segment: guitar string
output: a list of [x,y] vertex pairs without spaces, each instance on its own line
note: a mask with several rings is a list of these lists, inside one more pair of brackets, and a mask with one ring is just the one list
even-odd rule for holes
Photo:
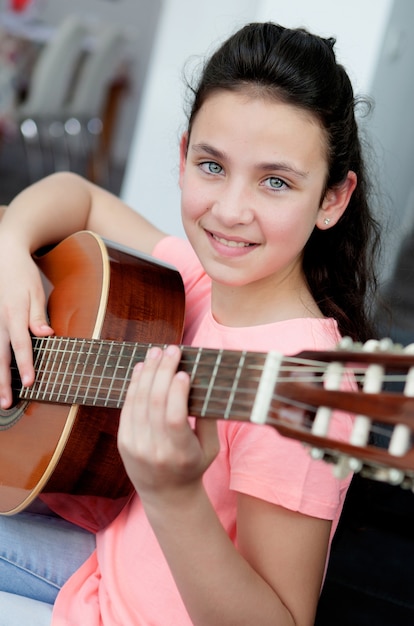
[[[278,382],[315,382],[315,373],[322,380],[323,374],[326,368],[326,361],[303,359],[299,357],[284,357],[283,363],[290,363],[298,365],[296,369],[291,366],[282,366],[280,371],[289,373],[288,378],[278,375]],[[110,381],[109,388],[105,384],[106,377],[98,374],[99,384],[95,386],[92,381],[94,375],[86,374],[88,382],[88,389],[95,390],[98,397],[100,389],[106,390],[108,398],[110,394],[110,390],[114,391],[114,380],[121,380],[125,389],[125,376],[112,376],[106,379]],[[274,394],[273,399],[311,413],[315,412],[315,407]],[[239,385],[237,389],[237,407],[241,406],[248,417],[253,401],[248,397],[247,408],[243,407],[243,402],[240,394],[251,394],[251,388],[244,389]],[[344,367],[345,376],[348,372],[357,381],[362,381],[367,365],[357,368],[354,364],[352,368]],[[109,348],[109,352],[114,345],[131,346],[136,350],[138,344],[127,342],[115,342],[98,340],[96,344],[100,349],[103,345]],[[108,367],[108,354],[104,354],[92,352],[94,368],[99,368],[103,356],[103,366]],[[382,382],[404,382],[405,378],[404,374],[384,374]],[[223,376],[223,369],[227,369],[230,373],[234,373],[234,364],[220,363],[220,375]],[[124,369],[120,364],[118,354],[117,370],[125,369],[127,373],[132,367],[128,353],[125,358],[127,365]],[[205,390],[205,386],[193,383],[191,390],[195,399],[196,392]],[[218,350],[203,349],[204,357],[208,354],[215,356],[214,365],[216,365]],[[248,369],[250,375],[253,369],[261,373],[263,368],[257,365],[248,364],[243,369]],[[194,364],[193,360],[187,358],[183,351],[182,365]],[[82,340],[83,344],[88,344],[89,355],[95,340]],[[80,340],[71,338],[64,338],[66,343],[74,345]],[[214,401],[215,411],[219,412],[220,400],[215,397]],[[244,353],[256,358],[263,358],[263,353]],[[42,377],[46,372],[48,368],[37,370],[37,376]],[[216,386],[215,392],[228,392],[227,388]],[[58,338],[40,339],[41,343],[50,343]],[[65,349],[60,348],[56,351],[64,357],[66,353]],[[250,376],[249,383],[255,383],[260,379]],[[227,351],[230,356],[239,356],[239,352]],[[76,375],[71,371],[71,382],[73,383]],[[209,375],[208,362],[203,369],[207,368],[205,375]],[[78,352],[78,364],[81,359]],[[305,367],[306,375],[302,374]],[[197,370],[197,375],[202,376],[203,372],[199,374]],[[233,375],[228,378],[233,381]],[[145,352],[149,346],[145,345]],[[385,430],[380,428],[381,434]],[[227,404],[228,398],[223,402]],[[35,340],[39,344],[39,339]],[[145,353],[141,359],[145,358]]]
[[[317,409],[313,405],[309,405],[273,394],[273,400],[281,402],[284,406],[274,412],[279,414],[283,413],[284,417],[273,418],[271,415],[267,415],[266,423],[270,425],[279,426],[283,424],[291,429],[299,431],[311,430],[313,422],[311,415],[315,414]],[[252,394],[243,399],[238,398],[237,405],[231,413],[231,419],[242,419],[249,420],[255,394]],[[219,398],[214,401],[214,409],[211,408],[205,411],[204,418],[222,419],[228,400]],[[390,436],[390,427],[378,421],[372,421],[370,431],[373,434],[389,438]],[[111,408],[121,408],[122,404],[122,400],[114,405],[106,402],[104,406]],[[66,404],[83,404],[75,397],[72,402],[69,396],[66,400]],[[295,408],[302,411],[300,417],[295,417],[289,410]],[[204,392],[205,388],[196,386],[194,390]],[[242,394],[248,394],[248,390],[242,390]],[[340,413],[340,409],[335,409],[333,413]],[[39,399],[35,397],[31,398],[29,397],[25,399]],[[289,418],[285,417],[288,410]],[[352,413],[349,411],[341,411],[347,413]]]
[[[109,355],[105,350],[110,351],[113,346],[130,349],[132,354],[136,354],[137,349],[141,348],[143,352],[139,360],[143,360],[149,347],[157,345],[164,348],[167,344],[142,344],[131,342],[119,342],[108,340],[81,339],[62,337],[49,337],[45,338],[34,338],[35,349],[43,348],[47,352],[64,355],[68,352],[65,346],[71,346],[70,353],[79,353],[79,344],[83,348],[87,348],[88,352],[96,359],[102,356],[106,359]],[[244,352],[228,350],[224,351],[206,348],[197,348],[190,346],[180,346],[183,350],[183,361],[188,360],[188,355],[192,353],[197,354],[201,350],[205,361],[209,356],[214,358],[214,363],[218,356],[227,355],[236,359],[242,354],[251,358],[261,359],[265,360],[266,353],[254,352]],[[302,358],[298,356],[283,356],[283,362],[295,363],[309,368],[313,366],[323,371],[328,363],[324,360]],[[360,371],[364,372],[364,367],[371,363],[376,355],[379,359],[379,364],[389,356],[396,355],[385,351],[369,354],[358,351],[354,354],[356,361],[363,356],[368,361],[359,367]],[[407,367],[414,366],[414,358],[401,350],[396,353],[401,362],[401,367]],[[334,360],[334,351],[328,352],[330,360]],[[339,350],[338,355],[339,362],[343,358]],[[58,349],[53,347],[53,343],[58,343]],[[355,362],[352,369],[357,370]],[[348,361],[353,360],[350,355]],[[130,358],[126,353],[126,359]],[[62,343],[63,348],[59,347]]]
[[[113,375],[113,368],[109,366],[106,358],[102,363],[96,354],[91,362],[95,371],[100,366],[111,371],[111,375],[99,373],[95,374],[83,371],[81,375],[76,373],[76,368],[80,365],[85,365],[78,356],[74,369],[67,368],[66,374],[70,374],[70,387],[74,384],[77,378],[87,380],[88,388],[96,390],[91,381],[95,376],[99,383],[98,388],[107,389],[105,385],[109,384],[109,389],[113,389],[116,381],[124,383],[126,378],[128,378],[134,364],[141,359],[137,358],[132,364],[129,358],[125,357],[126,363],[124,367],[117,360],[116,369],[118,373],[124,370],[125,375]],[[309,361],[305,361],[305,374],[303,366],[294,367],[283,364],[280,368],[277,383],[315,383],[315,375],[321,384],[326,367],[326,362],[314,362],[313,366],[308,366]],[[250,393],[252,384],[258,384],[263,368],[256,364],[248,364],[243,367],[244,372],[248,372],[249,387],[245,391]],[[350,377],[358,383],[364,382],[365,367],[354,367],[345,366],[342,375]],[[405,374],[385,373],[382,377],[383,384],[394,383],[404,383],[407,379]],[[226,370],[229,374],[228,380],[232,381],[234,377],[235,365],[222,362],[220,366],[220,376],[223,381]],[[41,365],[36,371],[36,380],[43,379],[45,375],[56,375],[47,366],[43,368]],[[197,378],[209,377],[210,373],[209,364],[198,366],[196,374]],[[193,364],[193,360],[188,359],[184,356],[181,362],[182,369]],[[11,365],[13,381],[18,379],[16,365]],[[285,358],[284,363],[288,361],[296,364],[304,362],[297,359]],[[237,391],[243,393],[243,388],[239,385]],[[225,392],[227,387],[216,387]],[[258,377],[252,376],[252,372],[258,372]],[[66,375],[62,375],[62,379],[66,380]],[[62,355],[67,354],[62,350]],[[241,376],[240,380],[245,379]]]
[[[281,365],[279,372],[287,374],[284,376],[278,375],[277,382],[315,382],[315,375],[322,377],[326,370],[326,362],[321,362],[316,365],[308,366],[308,360],[302,365],[299,364],[296,368],[292,366]],[[348,366],[344,366],[344,374],[351,376],[358,383],[363,382],[366,370],[364,367]],[[382,377],[383,383],[406,383],[407,375],[403,373],[390,373],[386,372]],[[124,367],[118,363],[115,370],[119,371],[123,370],[128,374],[132,369],[134,364],[145,359],[139,358],[132,363],[127,359],[127,363]],[[254,370],[260,373],[256,379],[248,379],[254,381],[258,381],[264,368],[257,365],[247,365],[243,368],[250,372]],[[105,380],[125,380],[125,376],[102,375],[98,373],[95,377]],[[222,363],[220,366],[220,373],[223,374],[223,369],[227,369],[230,374],[238,368],[232,364],[228,364]],[[108,370],[108,364],[106,358],[103,362],[99,362],[99,357],[92,360],[95,367],[100,365]],[[46,365],[45,369],[40,367],[36,369],[37,378],[51,371]],[[12,364],[11,367],[12,375],[16,380],[18,379],[17,366]],[[180,365],[191,365],[194,361],[183,358]],[[76,374],[76,370],[71,370],[72,381]],[[82,361],[80,360],[76,363],[76,367],[83,365]],[[200,372],[202,367],[206,369],[210,366],[207,364],[198,368]],[[283,359],[285,363],[289,359]],[[291,363],[298,363],[296,360]],[[204,373],[208,375],[208,370]],[[86,373],[84,376],[91,375]],[[228,379],[232,379],[231,375]],[[304,366],[306,369],[304,373]]]

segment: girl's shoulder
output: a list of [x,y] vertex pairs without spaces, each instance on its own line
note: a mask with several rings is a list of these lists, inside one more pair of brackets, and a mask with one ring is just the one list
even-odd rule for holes
[[304,350],[327,350],[334,349],[340,339],[340,335],[337,323],[333,318],[295,318],[261,325],[244,327],[230,327],[221,325],[210,315],[208,320],[209,326],[208,330],[210,337],[214,336],[218,346],[226,349],[258,351],[262,352],[277,351],[285,355],[294,355]]

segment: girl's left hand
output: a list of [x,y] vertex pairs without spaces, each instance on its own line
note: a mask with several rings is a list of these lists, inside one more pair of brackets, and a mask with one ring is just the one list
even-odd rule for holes
[[154,499],[176,498],[178,492],[185,492],[189,487],[199,485],[202,475],[218,453],[219,447],[216,423],[208,420],[197,420],[195,430],[192,429],[188,419],[188,400],[190,381],[188,374],[177,369],[181,356],[181,348],[172,345],[163,350],[158,347],[150,348],[144,363],[140,363],[135,366],[121,415],[118,436],[118,447],[127,472],[142,500]]

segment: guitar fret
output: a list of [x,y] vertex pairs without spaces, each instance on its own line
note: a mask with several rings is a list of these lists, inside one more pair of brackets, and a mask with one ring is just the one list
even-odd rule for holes
[[118,357],[113,365],[107,360],[104,370],[108,369],[108,375],[104,374],[105,380],[111,380],[108,386],[104,398],[105,406],[120,408],[124,399],[125,391],[130,379],[132,356],[136,350],[136,346],[134,346],[131,354],[128,350],[128,346],[124,343],[118,344],[114,343],[108,354],[108,358],[112,356],[113,347],[120,346]]
[[[119,398],[118,407],[123,403],[132,373],[133,366],[136,361],[137,344],[133,348],[131,356],[128,359],[128,365],[126,375],[121,377],[122,383],[120,391]],[[122,353],[125,346],[123,346],[121,352]]]
[[[105,406],[109,406],[112,402],[118,407],[120,402],[119,391],[119,382],[126,377],[125,372],[125,367],[122,362],[121,358],[124,350],[124,345],[122,342],[118,355],[116,350],[117,346],[113,341],[112,343],[110,352],[112,367],[110,362],[105,366],[109,368],[109,375],[104,372],[105,379],[110,381],[106,388],[105,399]],[[114,363],[113,362],[114,356],[116,359]]]
[[215,362],[211,376],[209,382],[201,411],[201,417],[205,417],[206,413],[208,409],[208,406],[211,396],[215,383],[218,371],[222,357],[223,351],[219,350],[216,357]]
[[[87,383],[84,389],[83,394],[83,399],[81,404],[86,404],[89,396],[89,392],[91,387],[92,380],[96,367],[96,356],[93,351],[93,344],[91,341],[88,345],[88,349],[85,355],[85,360],[83,366],[83,370],[80,376],[78,388],[78,395],[80,395],[80,386],[84,387],[83,386],[86,375],[88,376]],[[87,373],[87,369],[90,364],[89,360],[91,356],[94,357],[92,361],[92,368],[90,373]]]
[[233,381],[226,407],[224,413],[224,419],[229,419],[239,382],[244,366],[246,358],[246,353],[247,352],[243,351],[240,356],[239,362],[236,371]]
[[190,381],[191,385],[193,384],[195,379],[203,350],[201,347],[197,349],[196,356],[194,360],[192,368],[190,377]]
[[[95,358],[95,362],[89,383],[89,389],[95,390],[93,397],[91,395],[91,404],[95,406],[99,397],[99,393],[101,388],[103,378],[105,375],[105,370],[108,366],[108,361],[111,355],[112,346],[110,343],[109,345],[101,344],[98,348]],[[99,378],[96,385],[93,384],[95,378],[97,377],[95,375],[96,367],[103,355],[103,372]]]
[[72,369],[70,369],[71,359],[68,359],[68,367],[67,365],[65,376],[62,387],[66,386],[66,392],[61,400],[67,403],[71,398],[74,399],[75,395],[72,388],[76,388],[75,380],[78,375],[78,368],[82,365],[81,358],[83,355],[83,348],[85,344],[85,340],[81,340],[81,349],[75,350],[77,344],[73,343],[71,353],[77,355],[74,363]]
[[35,370],[38,374],[36,385],[33,385],[27,392],[27,397],[31,399],[37,399],[42,397],[42,386],[44,387],[46,381],[50,381],[50,376],[45,376],[48,372],[47,367],[43,370],[43,365],[45,361],[47,365],[49,354],[50,354],[45,346],[48,342],[47,338],[39,340],[39,342],[43,349],[39,351],[36,357],[34,364]]
[[[95,405],[99,402],[105,406],[113,405],[118,406],[118,395],[116,387],[117,378],[116,373],[119,366],[120,358],[120,354],[119,354],[115,364],[112,363],[114,349],[116,345],[112,340],[112,342],[100,345],[98,352],[97,364],[102,363],[102,372],[98,378],[98,381],[95,388],[95,396],[91,403]],[[102,383],[105,382],[104,391],[105,392],[101,393]],[[110,384],[106,383],[109,379]],[[94,374],[94,378],[96,378],[95,373]]]
[[62,356],[65,355],[65,350],[61,348],[64,340],[63,338],[58,341],[58,345],[57,350],[53,350],[54,357],[52,363],[52,371],[48,374],[49,378],[49,382],[52,383],[50,388],[46,387],[44,393],[51,397],[56,398],[56,401],[59,402],[59,393],[55,394],[56,387],[60,384],[61,378],[61,369],[64,362]]

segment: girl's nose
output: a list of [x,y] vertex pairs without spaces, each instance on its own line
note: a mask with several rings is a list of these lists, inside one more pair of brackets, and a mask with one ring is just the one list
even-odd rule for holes
[[224,224],[228,226],[239,224],[249,224],[253,219],[254,213],[250,195],[248,190],[245,185],[226,184],[225,188],[221,188],[219,193],[214,201],[211,209],[213,214]]

